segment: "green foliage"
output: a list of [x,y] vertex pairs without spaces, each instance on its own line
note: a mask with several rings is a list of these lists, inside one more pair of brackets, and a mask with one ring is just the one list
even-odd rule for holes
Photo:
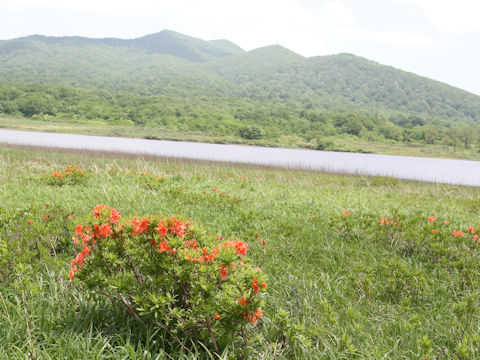
[[240,136],[245,139],[250,140],[255,140],[260,139],[265,136],[265,131],[264,133],[263,129],[258,126],[253,125],[251,126],[246,126],[240,129]]
[[155,189],[163,187],[163,183],[165,182],[165,178],[162,176],[154,176],[147,173],[144,173],[137,176],[137,175],[133,173],[129,176],[134,177],[137,182],[137,183],[150,189]]
[[333,142],[327,139],[317,139],[317,140],[315,148],[317,150],[330,150],[334,146]]
[[[119,211],[104,205],[97,205],[93,211],[93,216],[87,224],[77,226],[74,241],[83,249],[72,262],[72,267],[69,275],[71,279],[78,277],[90,289],[105,296],[140,322],[155,324],[180,344],[191,339],[209,343],[216,352],[222,351],[244,333],[244,328],[248,323],[254,324],[262,317],[260,291],[266,288],[265,277],[259,268],[254,268],[245,256],[249,246],[240,240],[219,242],[216,238],[208,236],[205,230],[172,217],[164,220],[156,218],[142,218],[121,224]],[[244,335],[241,344],[246,344],[248,340]]]
[[22,208],[12,209],[0,208],[0,283],[12,282],[12,278],[19,277],[19,281],[15,281],[19,286],[24,281],[29,282],[28,278],[21,279],[24,275],[39,267],[41,261],[49,262],[47,258],[54,257],[71,249],[70,236],[74,215],[59,207],[51,208],[47,202],[42,209],[32,207],[28,205]]

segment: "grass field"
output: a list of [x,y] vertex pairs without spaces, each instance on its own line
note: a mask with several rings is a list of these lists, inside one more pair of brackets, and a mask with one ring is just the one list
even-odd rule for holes
[[[475,229],[479,229],[480,189],[400,181],[396,179],[260,169],[222,165],[120,158],[17,149],[1,147],[0,156],[0,359],[178,359],[210,358],[232,359],[244,357],[258,359],[472,359],[480,357],[479,280],[480,250]],[[214,354],[210,343],[188,343],[189,351],[169,340],[166,334],[152,326],[144,326],[122,314],[107,300],[85,291],[80,282],[69,282],[67,275],[74,252],[71,243],[74,226],[82,222],[94,206],[103,203],[118,208],[126,218],[138,214],[182,217],[200,223],[214,235],[243,239],[249,243],[249,255],[263,270],[269,278],[262,321],[248,328],[250,340],[247,350],[228,345],[220,354]],[[70,163],[90,173],[84,182],[60,186],[46,184],[42,175],[65,169]],[[152,187],[136,180],[145,173],[166,179],[158,186]],[[264,254],[256,233],[266,242]]]

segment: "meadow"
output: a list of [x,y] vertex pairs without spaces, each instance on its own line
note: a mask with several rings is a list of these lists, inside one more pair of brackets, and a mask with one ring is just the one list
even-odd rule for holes
[[[480,357],[479,278],[480,244],[478,240],[480,189],[445,185],[410,182],[388,178],[302,172],[196,162],[181,162],[171,159],[138,159],[86,154],[0,147],[0,358],[5,359],[294,359],[471,359]],[[164,329],[152,323],[137,321],[79,280],[70,281],[71,262],[78,252],[72,241],[76,226],[87,223],[95,205],[106,204],[120,211],[124,219],[145,215],[182,218],[200,224],[211,237],[242,240],[248,244],[248,255],[252,265],[260,267],[268,280],[268,287],[261,293],[263,317],[245,326],[245,342],[240,344],[234,339],[217,350],[209,340],[181,339],[175,342]],[[83,175],[66,176],[80,168]]]

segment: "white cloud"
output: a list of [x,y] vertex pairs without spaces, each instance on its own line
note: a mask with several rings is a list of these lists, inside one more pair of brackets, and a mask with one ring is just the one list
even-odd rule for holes
[[436,41],[430,37],[407,32],[377,31],[353,27],[334,27],[331,32],[339,36],[346,37],[388,44],[402,46],[433,46],[438,45]]
[[346,25],[350,25],[354,23],[354,14],[353,10],[342,2],[334,1],[328,1],[322,4],[322,9],[325,14],[328,18],[334,22]]
[[434,26],[445,34],[457,34],[480,31],[480,23],[479,19],[480,13],[480,1],[476,0],[395,0],[390,0],[409,6],[414,5],[420,9],[424,14],[427,20]]
[[140,13],[152,6],[154,6],[157,2],[153,0],[142,0],[134,2],[118,0],[103,0],[99,1],[91,0],[86,0],[80,1],[76,0],[72,1],[60,0],[0,0],[0,5],[7,5],[28,8],[39,8],[57,10],[68,10],[78,12],[84,12],[99,13],[117,15],[131,15]]

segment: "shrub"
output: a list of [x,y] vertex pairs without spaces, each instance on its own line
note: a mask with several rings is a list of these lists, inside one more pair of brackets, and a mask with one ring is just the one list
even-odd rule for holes
[[254,325],[261,318],[262,292],[266,289],[265,277],[260,268],[252,266],[247,259],[248,244],[240,240],[225,241],[210,236],[200,227],[173,217],[162,219],[155,217],[136,218],[121,224],[118,210],[102,204],[95,207],[88,223],[75,228],[74,243],[82,249],[71,263],[70,279],[78,278],[90,289],[102,294],[140,322],[160,327],[175,341],[194,339],[211,343],[216,351],[239,339],[246,343],[245,327]]
[[264,130],[260,127],[255,125],[250,125],[252,126],[246,126],[240,129],[240,136],[245,139],[250,140],[255,140],[263,138],[265,134]]
[[89,175],[84,170],[80,169],[75,166],[69,165],[63,172],[59,171],[55,171],[48,175],[42,174],[42,177],[47,185],[60,186],[68,184],[70,185],[77,184],[83,182],[88,179]]
[[5,283],[11,281],[13,274],[22,274],[27,267],[30,268],[40,265],[45,266],[46,259],[55,257],[59,254],[71,250],[71,229],[75,216],[60,207],[55,207],[45,204],[44,208],[40,210],[29,207],[22,208],[4,213],[0,210],[0,282]]
[[331,150],[334,145],[334,144],[332,141],[324,139],[317,139],[317,143],[315,147],[316,150]]

